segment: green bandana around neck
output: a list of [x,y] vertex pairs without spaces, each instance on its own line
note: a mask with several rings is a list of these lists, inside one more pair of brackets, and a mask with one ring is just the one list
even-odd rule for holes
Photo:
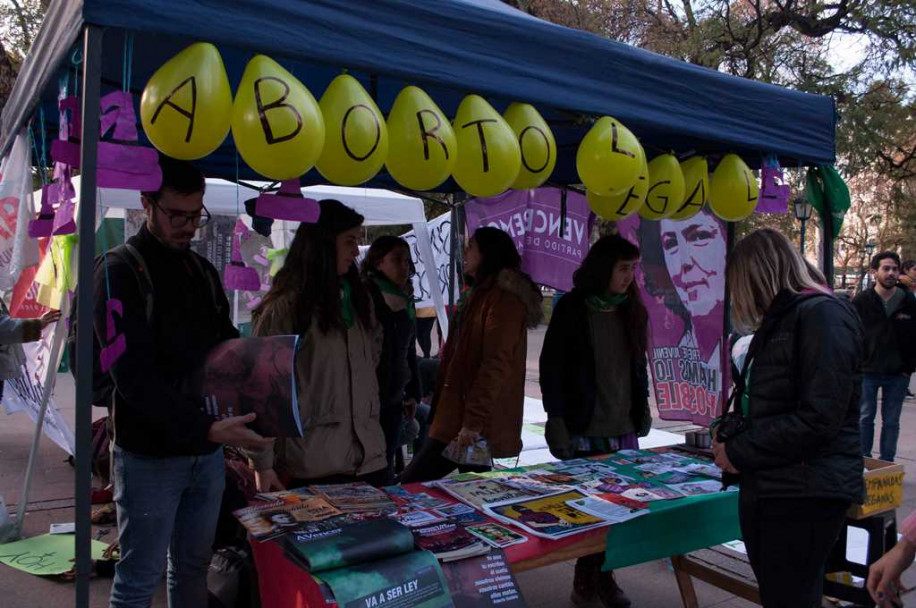
[[597,312],[608,312],[618,307],[628,299],[628,294],[615,294],[608,292],[602,294],[587,296],[586,303],[588,307]]
[[341,282],[341,316],[347,329],[353,328],[355,321],[355,312],[352,297],[352,289],[350,284],[346,277],[342,277]]
[[406,303],[406,310],[411,321],[415,320],[416,314],[415,302],[413,298],[387,278],[386,276],[380,273],[372,273],[371,277],[382,293],[396,296],[404,299]]

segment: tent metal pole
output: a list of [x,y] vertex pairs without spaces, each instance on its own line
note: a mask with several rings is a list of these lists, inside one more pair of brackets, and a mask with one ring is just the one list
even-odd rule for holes
[[75,427],[76,451],[76,608],[89,608],[89,588],[91,564],[90,542],[91,528],[91,474],[90,451],[92,407],[94,313],[94,291],[93,287],[97,183],[97,158],[100,118],[100,80],[102,53],[102,29],[86,24],[84,31],[84,46],[81,151],[80,214],[79,220],[78,279],[83,285],[78,291],[77,310],[78,314],[77,325],[76,423]]
[[455,196],[451,195],[450,226],[450,245],[449,268],[449,308],[451,313],[455,304],[456,268],[456,256],[458,236],[458,220],[457,209],[454,202]]

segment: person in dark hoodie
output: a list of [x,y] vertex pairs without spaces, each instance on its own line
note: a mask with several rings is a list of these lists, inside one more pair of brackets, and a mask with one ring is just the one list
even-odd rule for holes
[[413,271],[408,243],[400,237],[387,235],[378,238],[371,245],[361,266],[361,272],[374,306],[376,319],[383,329],[383,345],[377,372],[380,394],[380,419],[385,438],[389,477],[394,475],[395,452],[401,444],[401,430],[404,421],[413,419],[421,396],[417,366],[416,337],[416,313],[413,300],[411,278]]
[[[611,453],[621,449],[638,449],[638,438],[648,434],[652,420],[648,402],[648,377],[646,355],[648,315],[634,280],[635,269],[640,257],[639,249],[620,235],[604,236],[594,244],[573,279],[574,289],[560,298],[551,317],[540,358],[540,383],[543,401],[548,417],[545,434],[551,453],[560,460]],[[599,553],[577,559],[571,600],[578,605],[591,605],[597,601],[606,608],[630,606],[630,601],[617,584],[612,572],[601,572],[605,554]]]
[[537,326],[542,318],[541,293],[529,277],[520,270],[521,258],[510,236],[497,228],[484,227],[476,230],[465,251],[464,270],[471,288],[463,294],[451,323],[451,331],[444,349],[431,411],[432,421],[428,438],[422,450],[411,462],[400,480],[404,483],[428,481],[441,478],[458,468],[463,471],[490,470],[488,465],[458,465],[442,455],[453,439],[461,449],[484,439],[493,458],[516,457],[522,449],[521,434],[523,411],[528,328]]
[[899,433],[899,421],[911,374],[916,370],[916,295],[898,285],[901,264],[899,256],[892,252],[881,252],[871,260],[871,269],[875,277],[875,285],[859,294],[853,302],[863,322],[865,333],[865,358],[860,409],[861,440],[864,456],[871,457],[874,440],[874,421],[877,410],[877,395],[879,388],[882,393],[882,426],[880,444],[880,459],[890,462],[894,461]]
[[754,335],[736,385],[740,388],[734,396],[739,414],[713,426],[715,463],[726,473],[738,476],[740,524],[749,559],[755,573],[763,607],[820,607],[826,560],[845,521],[845,514],[851,503],[861,503],[864,496],[863,461],[857,424],[862,360],[862,325],[851,304],[835,297],[826,286],[822,274],[812,270],[784,235],[766,228],[752,233],[737,244],[728,261],[727,281],[730,286],[732,322],[737,330]]

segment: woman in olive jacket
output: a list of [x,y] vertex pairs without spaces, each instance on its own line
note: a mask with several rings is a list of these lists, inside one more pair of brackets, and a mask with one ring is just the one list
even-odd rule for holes
[[811,269],[784,235],[769,229],[756,231],[737,244],[727,267],[734,327],[754,334],[738,385],[747,387],[735,398],[743,424],[722,423],[714,428],[716,463],[726,472],[737,476],[740,484],[739,511],[742,532],[764,607],[820,607],[825,564],[843,524],[848,507],[863,500],[863,463],[858,427],[862,338],[861,324],[851,304],[833,296],[820,275]]

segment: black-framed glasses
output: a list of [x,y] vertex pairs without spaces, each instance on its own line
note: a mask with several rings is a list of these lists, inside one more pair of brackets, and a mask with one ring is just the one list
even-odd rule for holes
[[146,197],[152,205],[168,217],[171,227],[176,228],[181,228],[185,226],[189,223],[195,228],[199,228],[208,224],[212,216],[204,205],[200,212],[189,214],[181,213],[166,209],[159,205],[157,201],[150,197]]

